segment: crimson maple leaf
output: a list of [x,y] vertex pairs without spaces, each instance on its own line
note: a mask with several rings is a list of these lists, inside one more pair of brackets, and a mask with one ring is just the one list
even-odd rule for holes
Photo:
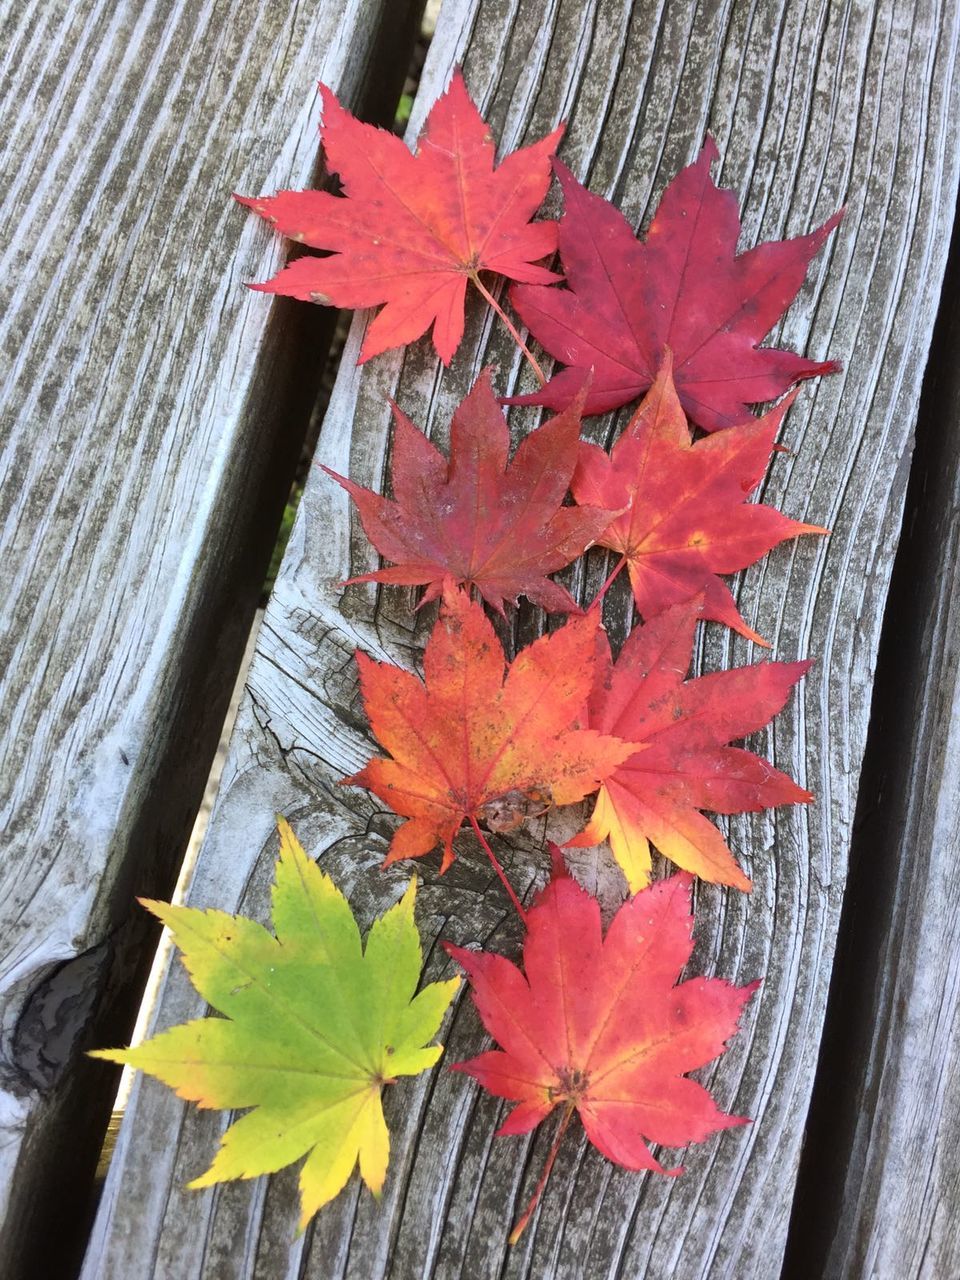
[[578,611],[571,594],[544,576],[569,564],[593,542],[618,508],[562,507],[577,462],[582,395],[564,412],[525,437],[509,464],[509,431],[492,388],[489,370],[483,372],[452,418],[449,462],[396,406],[391,478],[396,501],[388,500],[324,467],[354,498],[367,536],[384,557],[397,565],[348,580],[426,586],[423,603],[439,597],[445,583],[475,588],[501,615],[506,599],[515,604],[520,593],[551,611]]
[[827,534],[827,530],[790,519],[772,507],[746,501],[766,471],[780,424],[793,398],[788,397],[759,420],[693,441],[672,379],[672,362],[669,349],[655,381],[609,455],[597,446],[583,441],[571,487],[577,501],[622,511],[595,540],[625,557],[636,605],[643,618],[651,618],[671,605],[687,602],[702,592],[702,617],[724,623],[761,645],[767,643],[745,623],[719,573],[732,573],[756,561],[783,540],[810,533]]
[[562,408],[581,385],[586,370],[594,372],[586,413],[601,413],[632,401],[652,384],[665,346],[673,350],[676,387],[688,417],[709,432],[749,421],[748,405],[775,399],[797,381],[840,368],[834,361],[814,362],[786,350],[757,347],[796,296],[810,262],[841,218],[842,210],[812,233],[791,240],[764,243],[737,256],[740,222],[734,193],[715,187],[709,169],[719,152],[709,136],[698,159],[667,186],[645,240],[637,240],[629,223],[608,201],[587,191],[560,162],[554,164],[566,197],[560,228],[560,250],[569,288],[514,287],[510,299],[533,335],[550,354],[568,366],[537,393],[506,401]]
[[582,727],[595,664],[596,614],[581,616],[522,650],[505,675],[505,655],[483,608],[459,591],[446,596],[424,653],[425,682],[403,669],[356,654],[364,703],[373,732],[393,759],[374,758],[359,772],[344,781],[367,787],[407,820],[394,835],[385,864],[429,853],[439,843],[443,845],[443,870],[453,861],[452,839],[466,818],[479,834],[478,819],[485,819],[485,810],[516,809],[522,818],[524,797],[540,796],[546,804],[572,804],[596,789],[602,779],[635,748]]
[[590,727],[634,743],[637,752],[602,782],[589,825],[569,845],[593,846],[607,838],[633,893],[650,883],[651,843],[668,859],[703,879],[750,891],[751,883],[736,862],[720,832],[699,810],[728,814],[809,801],[814,797],[762,758],[728,744],[762,728],[782,709],[794,685],[813,664],[769,662],[710,674],[684,682],[690,663],[694,631],[702,605],[699,600],[670,608],[630,634],[614,666],[605,633],[597,632],[598,659],[589,706]]
[[706,1139],[713,1132],[748,1122],[720,1111],[707,1090],[684,1075],[721,1056],[758,981],[738,988],[721,979],[699,977],[675,985],[692,952],[691,877],[680,873],[639,893],[620,908],[603,937],[598,903],[562,871],[562,861],[555,856],[555,875],[528,913],[523,953],[524,973],[502,956],[443,945],[470,976],[473,999],[485,1027],[500,1047],[455,1065],[495,1095],[517,1102],[498,1135],[526,1134],[559,1106],[564,1116],[533,1199],[510,1236],[514,1243],[534,1210],[573,1111],[579,1114],[588,1138],[607,1158],[629,1169],[679,1175],[683,1168],[665,1169],[649,1149],[648,1141],[675,1148]]
[[433,325],[433,343],[442,361],[448,364],[462,339],[467,281],[490,299],[478,273],[489,270],[517,281],[541,285],[560,279],[555,273],[531,264],[554,253],[557,243],[556,222],[530,222],[550,183],[550,160],[564,131],[562,126],[537,143],[510,154],[495,168],[494,140],[468,94],[459,69],[446,92],[432,107],[413,155],[396,135],[360,122],[342,108],[332,91],[321,83],[323,114],[321,133],[327,165],[340,178],[345,198],[321,191],[284,191],[273,197],[237,199],[271,222],[278,232],[318,249],[333,251],[331,257],[300,256],[258,289],[348,309],[385,305],[367,330],[359,362],[420,337]]

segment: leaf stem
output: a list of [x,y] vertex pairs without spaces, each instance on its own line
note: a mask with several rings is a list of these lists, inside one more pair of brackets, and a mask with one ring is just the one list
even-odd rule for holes
[[525,927],[527,923],[527,914],[509,881],[501,865],[481,830],[475,817],[470,814],[470,822],[477,837],[520,917]]
[[596,607],[600,606],[607,592],[622,570],[627,563],[627,555],[622,555],[612,572],[608,576],[594,600],[591,607]]
[[501,319],[517,345],[528,361],[541,386],[545,385],[547,379],[540,365],[524,341],[516,327],[495,297],[481,281],[479,274],[475,272],[470,277],[476,287],[491,307]]
[[508,1238],[510,1246],[516,1244],[534,1212],[548,1180],[558,1153],[560,1145],[572,1117],[575,1105],[573,1100],[568,1100],[566,1107],[540,1177],[534,1190],[532,1197],[523,1213],[516,1223]]

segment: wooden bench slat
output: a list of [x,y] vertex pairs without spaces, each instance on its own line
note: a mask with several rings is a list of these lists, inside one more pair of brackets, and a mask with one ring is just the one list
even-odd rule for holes
[[284,246],[232,203],[231,194],[311,182],[318,157],[315,80],[322,75],[356,105],[400,93],[422,6],[381,0],[339,0],[307,5],[238,0],[83,0],[54,8],[30,0],[0,6],[5,75],[0,106],[4,243],[0,321],[3,342],[0,528],[0,827],[3,831],[0,878],[0,1273],[55,1274],[55,1265],[26,1258],[65,1243],[83,1213],[113,1092],[111,1074],[77,1059],[80,1050],[129,1033],[153,940],[132,906],[135,891],[169,895],[203,788],[322,370],[318,310],[268,305],[242,287],[275,271]]
[[958,1051],[960,908],[957,868],[960,863],[960,666],[958,662],[960,507],[960,226],[956,227],[940,317],[925,379],[905,517],[878,663],[875,696],[834,979],[789,1243],[785,1275],[944,1277],[960,1274],[960,1234],[957,1223],[960,1055]]
[[[708,1078],[722,1105],[754,1116],[754,1124],[686,1152],[682,1179],[641,1177],[613,1167],[576,1140],[564,1147],[537,1219],[514,1251],[505,1244],[512,1215],[528,1198],[551,1138],[549,1127],[528,1139],[493,1140],[499,1105],[445,1070],[387,1092],[394,1155],[380,1207],[355,1183],[296,1241],[296,1171],[194,1194],[183,1183],[206,1167],[227,1118],[190,1109],[152,1081],[135,1086],[84,1275],[121,1276],[145,1256],[168,1275],[363,1277],[759,1276],[779,1272],[828,989],[869,708],[877,641],[901,513],[919,385],[937,305],[956,197],[957,5],[826,5],[635,6],[624,0],[579,4],[478,0],[444,8],[417,100],[414,126],[459,61],[504,150],[570,119],[563,158],[639,222],[664,184],[713,130],[724,158],[722,177],[744,201],[744,243],[806,231],[846,200],[849,214],[774,340],[844,361],[846,372],[803,391],[784,432],[794,455],[777,458],[762,496],[797,518],[834,527],[832,538],[780,549],[742,579],[737,598],[746,618],[773,640],[777,658],[816,657],[802,696],[763,739],[776,762],[819,793],[815,807],[732,820],[733,839],[755,881],[752,897],[699,886],[698,965],[736,980],[766,977],[742,1036]],[[393,824],[366,794],[335,785],[372,751],[358,701],[351,653],[357,644],[412,664],[426,635],[427,618],[410,614],[410,597],[335,584],[375,562],[341,492],[315,471],[262,629],[217,806],[189,899],[266,917],[274,851],[272,812],[284,811],[366,920],[396,896],[408,870],[376,871]],[[475,301],[468,309],[467,340],[449,371],[439,371],[426,345],[353,369],[365,318],[355,321],[320,439],[318,459],[366,484],[381,485],[388,451],[388,393],[442,443],[451,410],[484,362],[497,362],[501,386],[530,384],[507,338]],[[459,862],[441,881],[427,858],[419,903],[430,979],[451,971],[436,938],[518,947],[517,930],[500,889],[466,837]],[[157,1028],[197,1015],[202,1007],[178,965],[166,976]],[[462,1000],[445,1038],[448,1062],[476,1052],[484,1041],[469,1003]],[[530,836],[505,853],[516,884],[529,891],[547,869]],[[750,658],[748,646],[709,627],[701,652],[706,669]],[[527,639],[539,622],[524,610],[514,632]],[[604,859],[585,855],[583,874],[604,877]],[[595,556],[585,574],[595,590],[605,565]],[[593,438],[610,438],[610,423],[592,422]],[[533,413],[515,414],[518,434],[535,422]]]

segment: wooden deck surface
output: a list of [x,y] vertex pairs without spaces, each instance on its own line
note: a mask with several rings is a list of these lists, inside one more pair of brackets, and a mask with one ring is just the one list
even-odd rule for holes
[[[751,898],[700,888],[699,962],[742,981],[764,972],[764,990],[740,1040],[711,1076],[722,1103],[755,1116],[755,1125],[690,1152],[682,1180],[645,1179],[611,1167],[583,1144],[568,1144],[535,1224],[512,1253],[505,1244],[506,1222],[529,1193],[550,1136],[492,1141],[499,1105],[443,1071],[391,1094],[394,1164],[381,1207],[354,1186],[290,1249],[296,1204],[293,1173],[195,1195],[180,1188],[208,1153],[225,1120],[186,1109],[162,1088],[142,1082],[135,1093],[87,1265],[87,1276],[123,1274],[148,1255],[161,1274],[255,1276],[759,1276],[777,1275],[783,1255],[832,966],[883,605],[898,536],[917,401],[956,200],[955,8],[751,6],[538,5],[491,0],[445,8],[418,98],[419,116],[462,59],[469,83],[505,149],[569,119],[564,159],[639,222],[670,175],[691,157],[709,126],[724,153],[723,180],[742,194],[745,242],[803,231],[847,201],[848,216],[783,328],[788,344],[844,360],[846,373],[804,391],[785,431],[794,454],[777,462],[763,494],[798,518],[833,527],[831,540],[779,551],[743,579],[737,599],[747,618],[773,637],[777,657],[816,656],[818,665],[794,711],[780,718],[769,743],[777,762],[819,793],[815,808],[732,822],[757,886]],[[411,631],[409,596],[335,587],[338,579],[374,563],[342,496],[315,474],[260,637],[223,790],[191,892],[191,901],[263,913],[273,854],[272,811],[284,811],[367,917],[395,895],[404,871],[385,876],[376,869],[391,824],[364,793],[337,790],[337,779],[362,764],[372,748],[357,702],[351,655],[356,644],[413,663],[427,620]],[[319,445],[318,458],[368,485],[382,482],[387,446],[387,393],[441,439],[453,405],[485,361],[497,361],[502,382],[525,378],[506,339],[478,305],[470,311],[467,347],[443,374],[423,347],[356,372],[352,364],[365,320],[356,319]],[[427,937],[517,943],[508,906],[466,838],[464,856],[440,887],[428,863],[421,919]],[[199,1005],[178,967],[166,981],[158,1026],[195,1014]],[[477,1050],[482,1038],[470,1007],[462,1003],[446,1038],[451,1059]],[[546,872],[542,852],[518,844],[512,852],[512,874],[530,891]],[[747,657],[744,643],[707,629],[703,665]],[[866,1229],[879,1235],[904,1228],[878,1213]],[[434,948],[426,972],[437,977],[449,966]],[[516,635],[531,635],[539,620],[522,613]],[[593,422],[594,438],[607,438],[612,424]]]
[[[551,1133],[493,1140],[500,1104],[444,1069],[387,1091],[394,1154],[381,1206],[355,1182],[297,1239],[296,1173],[189,1193],[229,1118],[189,1108],[156,1082],[136,1082],[87,1254],[85,1280],[309,1277],[313,1280],[777,1277],[856,1276],[941,1277],[960,1271],[954,864],[960,789],[955,763],[958,384],[954,364],[920,422],[926,482],[939,523],[912,526],[918,616],[880,670],[907,662],[911,675],[897,701],[887,695],[889,761],[872,736],[868,796],[859,790],[882,624],[910,472],[913,435],[957,202],[958,3],[636,3],[626,0],[445,0],[410,124],[413,135],[457,61],[504,151],[568,121],[563,160],[641,225],[667,182],[712,130],[724,161],[718,177],[741,197],[745,244],[806,231],[845,203],[849,211],[775,339],[846,369],[800,392],[762,498],[834,534],[780,549],[741,578],[737,604],[783,659],[816,658],[801,695],[758,745],[819,797],[812,808],[731,819],[732,838],[756,884],[751,897],[699,885],[696,964],[740,981],[766,975],[740,1037],[708,1078],[721,1104],[755,1120],[689,1151],[678,1181],[625,1172],[571,1136],[534,1223],[512,1251],[505,1233],[536,1179]],[[3,1151],[8,1272],[23,1266],[30,1196],[58,1185],[47,1168],[90,1071],[74,1072],[75,1052],[117,1020],[111,982],[142,941],[113,945],[132,893],[169,879],[202,778],[203,746],[178,763],[197,726],[191,714],[234,590],[243,602],[223,668],[237,662],[253,573],[221,574],[237,522],[260,491],[250,472],[280,445],[278,388],[316,378],[294,311],[239,289],[277,261],[273,238],[225,207],[223,192],[302,185],[311,173],[317,75],[359,100],[376,64],[380,7],[371,0],[323,0],[312,7],[157,3],[129,18],[126,42],[99,39],[128,12],[87,0],[70,10],[76,76],[48,73],[51,118],[73,108],[73,150],[38,131],[21,155],[11,217],[34,232],[3,282],[38,299],[7,314],[18,356],[7,386],[15,413],[10,546],[11,656],[3,695],[17,770],[1,878],[0,1008],[8,1135]],[[314,468],[258,641],[220,792],[188,900],[265,918],[274,854],[273,813],[284,812],[366,922],[396,896],[408,869],[378,870],[393,823],[368,794],[338,786],[373,750],[356,691],[355,647],[415,666],[432,615],[412,616],[410,593],[336,584],[376,563],[342,492]],[[425,344],[354,367],[367,316],[356,316],[321,433],[316,460],[379,488],[389,449],[389,395],[441,443],[453,408],[486,362],[498,364],[500,386],[532,389],[508,337],[475,298],[461,352],[444,372]],[[436,940],[519,945],[511,908],[467,835],[458,862],[440,882],[434,857],[424,861],[418,911],[432,979],[453,972]],[[21,78],[42,85],[43,16],[10,7]],[[500,847],[514,881],[530,896],[547,871],[535,833]],[[167,973],[154,1025],[165,1027],[204,1010],[178,964]],[[714,626],[703,629],[702,669],[750,660],[750,645]],[[445,1035],[448,1061],[480,1051],[484,1033],[463,999]],[[610,901],[623,889],[604,854],[582,853],[578,869]],[[863,836],[877,812],[884,851],[875,888]],[[573,589],[592,595],[607,568],[594,552]],[[623,634],[627,598],[614,588],[605,611],[609,629]],[[525,643],[543,620],[522,609],[508,638]],[[936,351],[956,351],[956,313],[943,321]],[[591,419],[590,438],[608,442],[623,419]],[[864,975],[858,986],[833,964],[844,908],[842,962]],[[518,437],[538,419],[523,409],[510,416]],[[230,688],[226,675],[214,682],[211,719]],[[107,266],[97,264],[96,230],[108,238]],[[103,142],[82,150],[83,127]]]

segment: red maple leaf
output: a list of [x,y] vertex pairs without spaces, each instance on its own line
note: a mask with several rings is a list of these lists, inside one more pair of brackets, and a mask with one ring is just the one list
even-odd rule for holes
[[439,597],[445,583],[474,588],[502,614],[505,600],[515,603],[520,593],[551,611],[578,611],[571,594],[544,575],[565,567],[593,542],[618,508],[562,507],[577,462],[582,394],[569,409],[525,437],[509,464],[509,431],[492,388],[489,371],[485,371],[452,416],[449,462],[396,406],[392,464],[393,502],[325,468],[355,499],[367,537],[383,556],[397,565],[348,580],[426,586],[423,603]]
[[687,415],[704,430],[712,431],[749,421],[747,405],[773,400],[797,381],[840,368],[835,362],[812,362],[790,351],[758,347],[799,291],[809,263],[841,218],[842,210],[814,232],[791,240],[765,243],[737,256],[740,222],[734,193],[715,187],[709,169],[719,153],[709,136],[698,159],[667,186],[645,240],[637,240],[629,223],[608,201],[587,191],[560,162],[554,163],[566,197],[560,228],[560,250],[569,288],[514,287],[510,299],[533,335],[550,354],[568,366],[537,393],[508,401],[562,408],[581,385],[586,370],[595,372],[585,412],[601,413],[632,401],[652,384],[665,347],[673,349],[677,390]]
[[537,143],[509,155],[495,168],[494,140],[468,94],[459,69],[446,92],[432,107],[413,155],[397,136],[358,121],[342,108],[331,90],[321,84],[323,115],[321,133],[327,165],[340,179],[346,199],[322,191],[284,191],[271,198],[238,198],[274,225],[278,232],[318,249],[333,251],[331,257],[300,257],[257,289],[350,309],[386,304],[367,330],[359,362],[420,337],[433,324],[433,343],[443,363],[449,363],[463,335],[465,291],[469,280],[490,299],[478,273],[488,270],[530,284],[547,284],[560,277],[533,263],[554,253],[557,243],[556,222],[530,222],[550,183],[550,160],[564,131],[562,127]]
[[522,650],[505,674],[505,655],[483,608],[459,591],[446,597],[424,653],[424,683],[410,672],[356,653],[363,699],[373,732],[392,758],[371,760],[360,772],[344,781],[367,787],[407,820],[395,832],[385,864],[429,853],[439,843],[443,845],[443,870],[453,861],[452,839],[466,818],[479,834],[478,822],[492,809],[502,830],[501,810],[515,808],[522,816],[524,799],[541,798],[541,808],[578,802],[633,751],[631,746],[589,730],[583,725],[595,660],[596,614],[581,616]]
[[732,573],[756,561],[783,540],[810,533],[826,534],[828,530],[791,520],[772,507],[746,501],[766,471],[779,427],[793,397],[788,397],[759,420],[693,441],[672,379],[672,365],[669,350],[654,383],[609,455],[597,446],[583,441],[571,487],[576,501],[622,511],[595,541],[622,554],[626,562],[637,607],[643,618],[653,617],[671,605],[687,602],[702,593],[704,618],[722,622],[761,644],[767,643],[745,623],[719,574]]
[[514,1243],[532,1213],[574,1110],[579,1114],[588,1138],[608,1158],[625,1168],[677,1175],[683,1168],[665,1169],[646,1145],[650,1142],[675,1148],[706,1139],[712,1132],[748,1122],[720,1111],[707,1090],[684,1075],[721,1056],[758,981],[738,988],[723,980],[700,977],[675,985],[692,952],[691,878],[681,873],[647,888],[621,907],[603,937],[598,903],[565,874],[555,846],[555,875],[528,913],[522,972],[504,957],[443,944],[470,976],[474,1001],[484,1025],[500,1047],[456,1065],[493,1094],[518,1103],[498,1132],[501,1136],[527,1133],[560,1106],[564,1116],[534,1196],[510,1238]]
[[684,682],[689,666],[700,601],[670,608],[630,634],[614,666],[605,633],[597,631],[598,659],[589,707],[591,728],[635,743],[637,752],[602,782],[588,828],[568,844],[587,847],[608,839],[633,893],[650,883],[651,844],[674,863],[706,880],[750,891],[751,883],[739,867],[718,829],[699,810],[728,814],[809,801],[814,797],[762,758],[728,744],[762,728],[782,709],[793,687],[812,664],[767,662],[710,674]]

